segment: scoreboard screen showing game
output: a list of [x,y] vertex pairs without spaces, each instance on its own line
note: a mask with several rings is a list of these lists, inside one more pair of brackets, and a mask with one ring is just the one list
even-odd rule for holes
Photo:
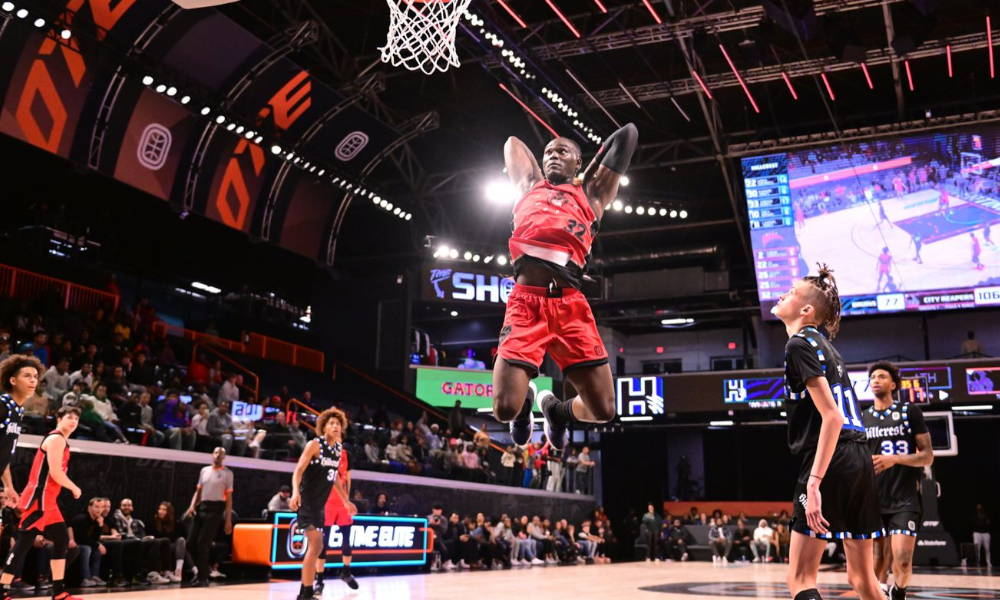
[[816,270],[816,262],[825,262],[835,271],[845,316],[1000,306],[1000,249],[992,228],[1000,224],[1000,125],[984,124],[972,129],[958,129],[903,137],[860,141],[740,159],[760,302],[765,318],[772,318],[771,309],[796,280]]

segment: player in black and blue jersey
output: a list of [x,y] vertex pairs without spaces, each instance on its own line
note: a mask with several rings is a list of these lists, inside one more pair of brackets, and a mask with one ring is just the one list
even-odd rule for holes
[[772,311],[785,325],[789,338],[785,353],[785,377],[789,447],[802,461],[794,497],[794,511],[791,523],[790,566],[787,577],[788,587],[795,600],[821,600],[816,587],[820,561],[828,539],[842,539],[847,557],[848,581],[862,600],[883,600],[873,566],[873,539],[883,535],[874,470],[858,403],[843,360],[830,341],[839,330],[841,305],[835,279],[826,265],[820,265],[819,274],[796,281],[791,289],[782,296]]
[[[922,509],[919,492],[922,468],[933,463],[933,450],[929,432],[919,407],[895,399],[902,384],[898,368],[890,362],[882,361],[873,364],[868,368],[870,388],[875,397],[874,405],[863,413],[863,417],[877,479],[882,517],[888,536],[874,541],[874,569],[890,600],[905,600],[906,592],[912,573],[913,554],[922,519]],[[894,582],[892,588],[887,588],[888,572],[891,563]]]

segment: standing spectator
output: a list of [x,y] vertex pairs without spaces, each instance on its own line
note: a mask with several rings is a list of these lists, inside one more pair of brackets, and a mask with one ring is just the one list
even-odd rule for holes
[[216,409],[208,418],[206,429],[210,437],[220,444],[227,454],[231,452],[237,456],[242,456],[246,449],[246,439],[237,437],[234,430],[232,418],[229,414],[229,402],[224,400],[219,402]]
[[57,363],[48,369],[42,379],[46,382],[47,388],[49,393],[54,398],[59,399],[71,388],[69,370],[69,362],[68,358],[61,358]]
[[738,553],[741,560],[747,560],[754,550],[751,550],[753,538],[752,533],[747,527],[744,519],[740,518],[737,522],[737,527],[734,533],[733,540],[733,549]]
[[516,459],[515,448],[513,445],[508,445],[501,457],[501,481],[504,485],[515,486],[514,480]]
[[145,389],[156,385],[156,379],[154,366],[148,361],[146,353],[140,350],[135,357],[135,361],[127,375],[128,381],[135,386],[139,386]]
[[593,493],[590,487],[591,479],[591,470],[596,464],[590,457],[588,446],[584,446],[579,455],[575,475],[576,492],[587,495]]
[[226,455],[224,448],[218,446],[213,452],[213,465],[204,467],[201,471],[196,489],[186,515],[195,517],[190,534],[190,540],[194,547],[195,564],[197,580],[194,587],[208,587],[208,579],[210,575],[209,562],[209,553],[211,545],[217,534],[220,525],[225,524],[224,530],[227,535],[232,534],[232,508],[234,480],[233,473],[223,465]]
[[90,498],[87,509],[69,521],[69,548],[79,547],[80,551],[81,568],[83,577],[81,587],[104,586],[108,584],[99,577],[101,569],[101,560],[108,550],[100,541],[101,529],[103,525],[103,517],[101,513],[101,497]]
[[646,561],[649,562],[655,559],[660,560],[657,551],[658,541],[658,537],[662,527],[663,520],[655,511],[654,505],[649,503],[647,513],[643,515],[641,523],[645,528],[646,532],[647,554]]
[[168,339],[163,339],[161,351],[156,363],[163,369],[171,369],[176,363],[176,356],[172,348]]
[[558,449],[553,446],[550,450],[546,458],[549,472],[549,476],[546,485],[546,490],[552,492],[562,492],[563,451]]
[[451,564],[451,556],[447,547],[446,540],[448,539],[449,521],[443,515],[443,506],[439,503],[435,503],[432,507],[432,513],[427,518],[429,527],[434,533],[434,541],[433,550],[438,556],[431,568],[432,572],[440,569],[451,570],[455,567]]
[[713,552],[713,564],[728,564],[728,556],[733,543],[733,534],[731,528],[724,524],[721,517],[719,519],[711,518],[709,533],[709,543]]
[[282,485],[279,490],[270,500],[267,506],[267,510],[271,512],[284,511],[290,510],[289,504],[291,493],[291,488],[287,485]]
[[187,548],[186,532],[182,523],[177,519],[173,505],[169,502],[161,502],[153,519],[153,525],[150,531],[156,538],[165,538],[169,542],[166,555],[161,555],[161,562],[160,567],[165,570],[161,574],[173,582],[181,582],[184,562],[193,563]]
[[971,330],[967,332],[967,340],[964,341],[961,348],[961,353],[962,357],[977,357],[983,355],[983,347],[979,340],[975,339],[975,332]]
[[226,377],[219,390],[217,398],[217,404],[221,404],[224,400],[232,404],[240,399],[239,391],[239,387],[242,377],[234,373],[230,373]]
[[985,552],[985,563],[988,568],[992,567],[990,546],[991,548],[991,532],[992,524],[990,515],[985,510],[983,504],[977,502],[973,525],[973,539],[976,551],[976,560],[978,564],[982,553]]
[[160,574],[158,567],[164,551],[169,552],[170,541],[165,538],[156,538],[147,534],[144,522],[133,516],[133,504],[131,499],[125,498],[120,503],[120,507],[114,512],[113,519],[116,528],[121,534],[123,540],[141,544],[141,555],[146,561],[145,570],[149,571],[145,580],[153,584],[160,584],[177,582]]
[[166,392],[165,399],[157,423],[157,427],[166,434],[170,447],[176,450],[193,450],[197,439],[197,435],[190,425],[186,407],[180,400],[179,392],[173,388]]
[[790,532],[784,522],[778,521],[772,541],[775,549],[775,554],[778,560],[785,563],[789,562]]
[[[466,429],[466,425],[463,413],[462,412],[460,400],[456,400],[453,408],[449,412],[449,426],[455,436],[461,434]],[[379,424],[377,420],[375,424]]]
[[770,553],[774,531],[765,519],[761,519],[758,526],[754,531],[753,542],[751,546],[754,556],[753,562],[762,562],[760,555],[761,551],[765,551],[763,561],[767,562],[771,561]]

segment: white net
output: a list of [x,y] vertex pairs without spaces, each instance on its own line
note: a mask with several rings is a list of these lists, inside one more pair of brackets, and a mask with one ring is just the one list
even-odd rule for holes
[[460,66],[455,44],[457,25],[472,0],[387,0],[391,15],[386,45],[380,48],[382,61],[414,71],[421,71],[428,75],[438,71],[444,72],[451,66]]

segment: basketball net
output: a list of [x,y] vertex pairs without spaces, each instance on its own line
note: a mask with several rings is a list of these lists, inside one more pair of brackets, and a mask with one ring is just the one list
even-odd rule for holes
[[460,66],[455,44],[457,24],[472,0],[387,0],[391,13],[386,45],[380,48],[382,61],[414,71],[420,71],[429,75],[437,71],[445,72],[450,66]]

